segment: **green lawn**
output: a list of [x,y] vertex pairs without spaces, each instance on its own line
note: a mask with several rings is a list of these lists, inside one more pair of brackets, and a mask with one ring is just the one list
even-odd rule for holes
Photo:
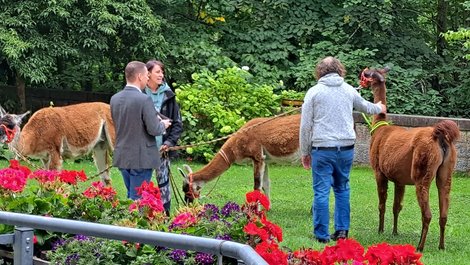
[[[378,222],[377,195],[375,182],[372,171],[365,167],[354,167],[351,177],[351,223],[350,236],[356,239],[365,247],[382,242],[387,242],[393,244],[408,244],[417,245],[421,230],[421,217],[420,210],[417,204],[414,186],[408,186],[405,193],[404,206],[399,219],[398,236],[392,236],[392,213],[393,185],[390,184],[385,221],[385,233],[377,234]],[[272,208],[268,214],[268,218],[283,229],[284,239],[281,245],[294,250],[303,247],[323,248],[325,246],[313,241],[310,209],[312,201],[311,173],[299,166],[289,166],[271,165],[269,169],[271,180],[271,198]],[[470,264],[470,212],[467,207],[470,203],[470,177],[460,174],[454,174],[448,220],[446,228],[446,250],[442,251],[438,250],[439,234],[439,216],[436,187],[433,182],[430,191],[430,199],[433,216],[427,238],[422,260],[426,264]],[[220,206],[229,201],[243,203],[245,193],[253,189],[253,173],[251,165],[234,165],[223,174],[217,184],[213,180],[202,189],[200,203],[212,203]],[[95,175],[96,170],[91,162],[76,163],[68,162],[64,164],[64,169],[84,169],[88,176]],[[125,188],[122,182],[121,176],[117,169],[112,168],[113,185],[118,191],[121,196],[125,196]],[[172,164],[172,173],[180,190],[183,179],[175,169],[183,163],[178,161]],[[204,165],[192,163],[191,166],[195,171]],[[335,204],[331,194],[331,210]],[[6,161],[0,161],[1,168],[6,165]],[[330,231],[333,231],[333,223],[330,223]],[[178,207],[175,203],[172,210]]]

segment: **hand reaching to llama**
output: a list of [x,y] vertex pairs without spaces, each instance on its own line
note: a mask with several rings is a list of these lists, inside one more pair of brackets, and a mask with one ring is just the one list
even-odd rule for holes
[[382,104],[382,101],[380,101],[375,104],[378,104],[381,108],[382,109],[381,113],[386,113],[387,110],[386,105]]

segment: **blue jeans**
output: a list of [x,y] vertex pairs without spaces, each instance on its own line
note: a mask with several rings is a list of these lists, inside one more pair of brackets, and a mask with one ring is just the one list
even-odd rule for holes
[[140,197],[137,193],[137,192],[136,188],[140,187],[144,181],[148,182],[148,184],[151,180],[152,174],[153,169],[125,169],[119,168],[123,177],[124,183],[127,189],[127,198],[129,198],[133,200],[139,199]]
[[317,239],[330,239],[329,228],[329,202],[330,188],[333,188],[335,199],[334,222],[335,230],[349,230],[350,222],[350,189],[349,178],[354,156],[354,149],[346,150],[318,150],[314,147],[311,152],[312,160],[312,171],[314,196],[313,205],[313,218],[314,234]]

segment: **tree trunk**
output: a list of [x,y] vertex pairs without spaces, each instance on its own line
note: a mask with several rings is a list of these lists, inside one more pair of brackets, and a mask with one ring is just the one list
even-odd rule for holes
[[437,38],[436,43],[436,53],[441,57],[443,56],[444,52],[445,49],[447,45],[445,39],[441,34],[447,32],[447,20],[446,15],[447,17],[448,4],[446,0],[438,0],[437,12],[436,25],[436,34]]
[[[437,5],[436,29],[436,54],[442,59],[441,61],[445,60],[444,56],[444,52],[447,46],[446,41],[442,34],[447,31],[447,17],[446,19],[448,8],[448,4],[446,0],[438,0]],[[431,78],[431,84],[432,88],[438,91],[441,91],[440,80],[436,75]]]
[[23,78],[17,73],[16,76],[16,80],[17,94],[19,98],[20,102],[20,108],[21,112],[26,112],[26,106],[25,87],[25,82]]

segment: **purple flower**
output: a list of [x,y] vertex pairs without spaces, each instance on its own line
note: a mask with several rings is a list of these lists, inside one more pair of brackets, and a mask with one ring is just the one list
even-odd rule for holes
[[200,252],[196,254],[195,260],[197,264],[202,265],[211,265],[215,262],[214,261],[213,255],[205,253],[202,253]]
[[84,235],[82,235],[78,234],[73,237],[73,238],[78,241],[83,241],[90,240],[90,238]]
[[68,265],[76,264],[77,262],[80,258],[79,254],[75,253],[71,255],[69,255],[66,259],[65,264]]
[[213,204],[205,204],[204,207],[204,211],[206,212],[210,212],[211,214],[218,213],[219,210],[217,206]]
[[178,263],[179,262],[183,262],[183,261],[186,257],[186,252],[185,250],[175,249],[169,255],[170,259]]
[[228,241],[232,241],[232,239],[230,235],[226,234],[222,235],[215,236],[217,237],[215,239],[225,240]]
[[156,246],[155,248],[156,252],[164,252],[168,250],[168,248],[163,246]]
[[59,239],[51,244],[51,248],[53,252],[54,251],[62,246],[66,244],[66,240],[62,238]]
[[219,215],[217,214],[212,215],[209,219],[211,222],[215,221],[219,221],[220,219]]
[[230,215],[233,212],[240,212],[240,207],[237,203],[233,202],[229,202],[224,206],[223,207],[221,211],[222,215],[226,216],[226,217]]

